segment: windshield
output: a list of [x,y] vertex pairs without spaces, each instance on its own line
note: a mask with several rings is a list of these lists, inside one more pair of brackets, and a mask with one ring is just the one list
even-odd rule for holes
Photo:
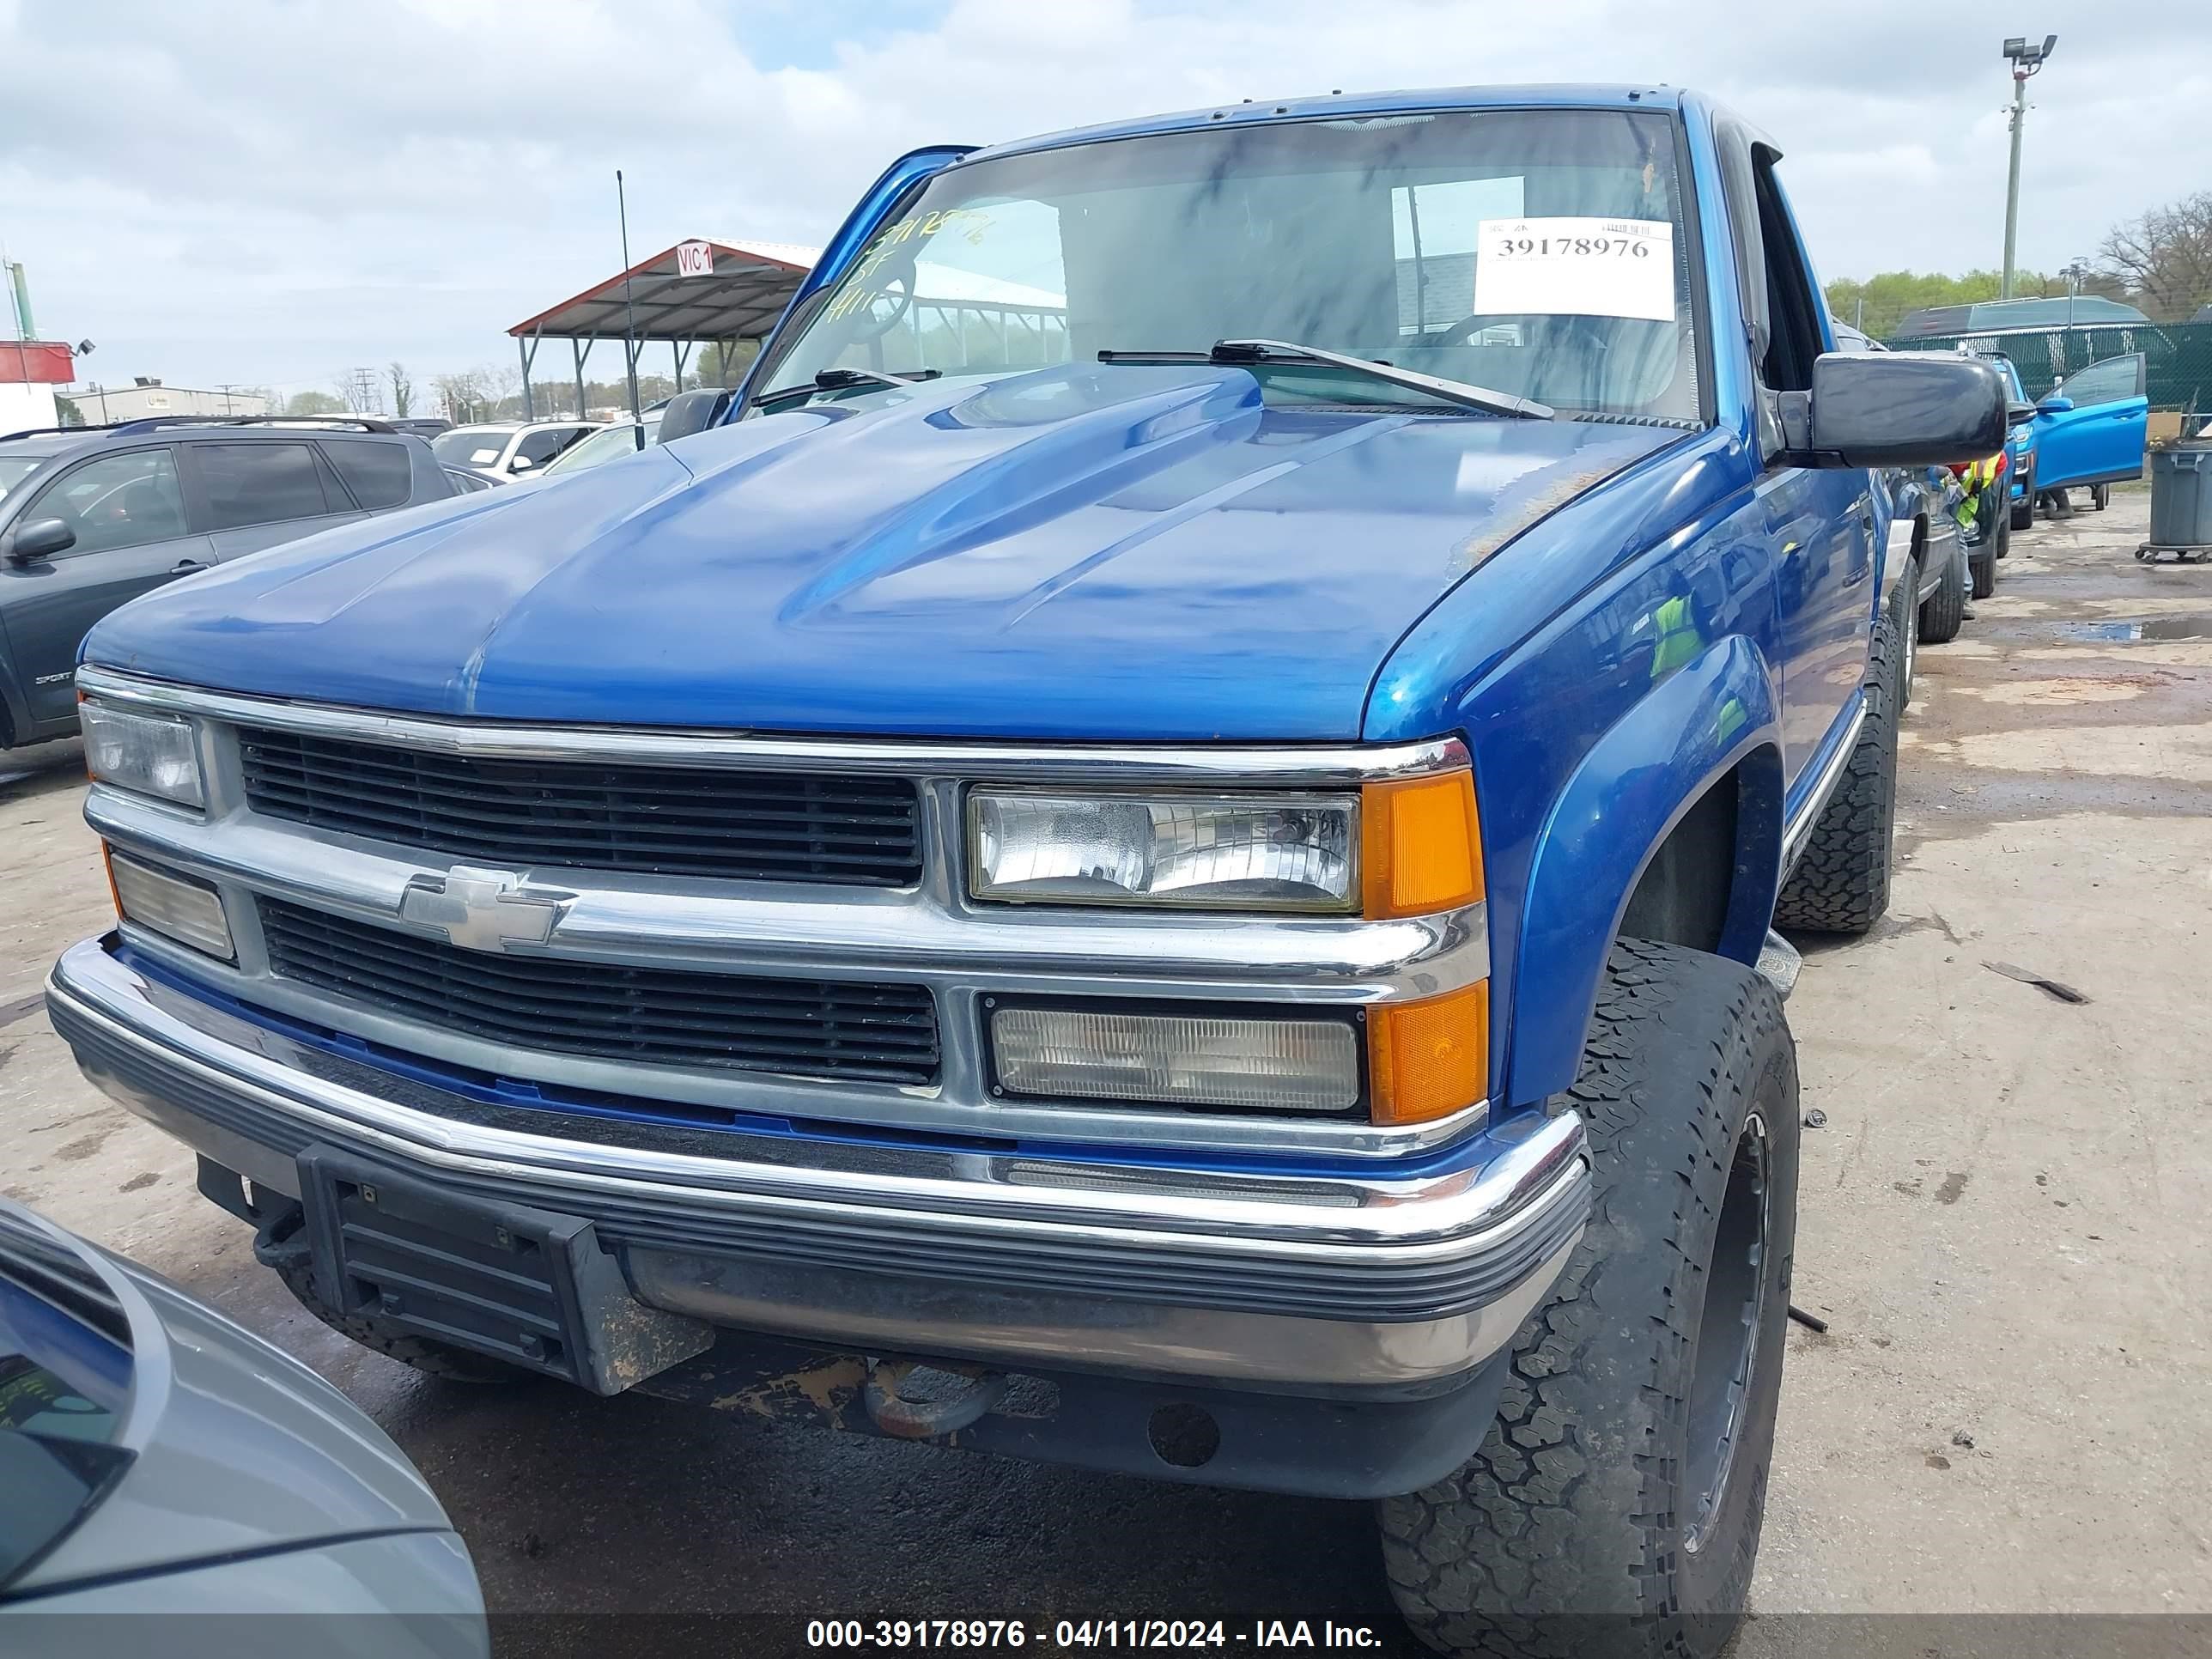
[[0,455],[0,498],[3,498],[42,464],[41,458]]
[[[971,162],[935,175],[902,208],[836,286],[814,300],[804,324],[759,386],[781,390],[837,368],[959,377],[1096,359],[1100,350],[1203,352],[1222,339],[1268,338],[1352,354],[1576,410],[1702,418],[1691,289],[1694,256],[1677,184],[1674,121],[1659,112],[1554,110],[1413,114],[1182,131],[1083,144]],[[1275,400],[1441,404],[1365,376],[1289,364],[1256,368]],[[886,395],[879,386],[836,388],[839,397]]]
[[434,455],[443,465],[450,466],[489,466],[496,464],[512,434],[503,430],[482,428],[454,428],[441,434],[430,441]]
[[643,446],[638,422],[624,422],[595,432],[563,452],[543,469],[543,476],[575,471],[639,452]]

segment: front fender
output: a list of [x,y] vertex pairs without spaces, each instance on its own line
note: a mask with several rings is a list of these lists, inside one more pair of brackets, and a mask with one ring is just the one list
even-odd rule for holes
[[1640,874],[1675,824],[1714,781],[1740,765],[1735,865],[1721,952],[1747,964],[1755,962],[1771,916],[1780,857],[1784,794],[1779,729],[1768,664],[1756,644],[1739,634],[1717,641],[1654,689],[1598,739],[1565,783],[1544,824],[1521,910],[1506,1097],[1510,1104],[1528,1104],[1567,1087],[1574,1079],[1607,952]]

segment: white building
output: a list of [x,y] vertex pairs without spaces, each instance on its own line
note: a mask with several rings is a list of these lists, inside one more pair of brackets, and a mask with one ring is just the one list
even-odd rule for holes
[[131,386],[114,386],[92,383],[86,389],[67,392],[88,424],[102,425],[156,416],[258,416],[270,413],[266,398],[235,390],[202,390],[165,385],[161,380],[139,377]]

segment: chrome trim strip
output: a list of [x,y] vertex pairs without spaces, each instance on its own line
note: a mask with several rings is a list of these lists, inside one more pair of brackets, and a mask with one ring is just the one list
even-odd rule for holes
[[[1484,1162],[1420,1177],[1299,1176],[1043,1163],[1033,1157],[726,1134],[672,1133],[665,1146],[636,1138],[569,1139],[430,1109],[458,1100],[356,1062],[333,1062],[137,974],[90,939],[65,952],[48,979],[49,1010],[91,1077],[132,1110],[278,1191],[295,1188],[291,1154],[319,1139],[404,1162],[454,1187],[573,1210],[627,1249],[742,1262],[763,1258],[913,1281],[902,1304],[912,1315],[940,1291],[1015,1312],[981,1291],[1003,1278],[1033,1305],[1075,1297],[1099,1328],[1123,1330],[1126,1352],[1093,1360],[1176,1368],[1170,1341],[1144,1310],[1198,1307],[1401,1331],[1418,1350],[1420,1327],[1494,1307],[1515,1310],[1426,1349],[1440,1376],[1481,1360],[1468,1342],[1503,1343],[1555,1272],[1589,1206],[1587,1146],[1577,1115],[1519,1118],[1483,1137]],[[1269,1365],[1299,1366],[1295,1344],[1277,1343]],[[975,1330],[943,1329],[956,1351]],[[805,1296],[781,1322],[807,1317]]]
[[1804,805],[1785,829],[1781,871],[1785,879],[1850,758],[1867,715],[1867,704],[1863,690],[1842,738],[1824,765]]
[[1455,737],[1391,745],[1099,744],[756,734],[720,730],[681,730],[469,721],[283,701],[173,684],[86,664],[77,671],[77,687],[83,693],[161,710],[278,729],[472,756],[886,773],[914,776],[953,774],[968,780],[1139,784],[1339,786],[1422,775],[1468,765],[1468,751]]

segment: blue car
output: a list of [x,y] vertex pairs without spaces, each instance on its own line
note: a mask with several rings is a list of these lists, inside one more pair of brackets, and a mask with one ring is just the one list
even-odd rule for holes
[[[2024,530],[2032,526],[2036,481],[2039,463],[2039,434],[2043,422],[2039,421],[2023,421],[2012,428],[2008,439],[2006,481],[2011,530]],[[2028,401],[2015,364],[2002,353],[1977,354],[1997,367],[2006,379],[2008,397],[2016,404]],[[2009,544],[2001,544],[1997,556],[2002,557]]]
[[[2095,362],[2059,382],[2038,403],[2032,438],[2036,459],[2029,486],[2036,495],[2051,498],[2071,488],[2087,487],[2093,505],[2101,510],[2106,504],[2111,483],[2141,478],[2145,460],[2148,404],[2146,354],[2132,352]],[[2027,522],[2015,497],[2014,524],[2018,527]]]

